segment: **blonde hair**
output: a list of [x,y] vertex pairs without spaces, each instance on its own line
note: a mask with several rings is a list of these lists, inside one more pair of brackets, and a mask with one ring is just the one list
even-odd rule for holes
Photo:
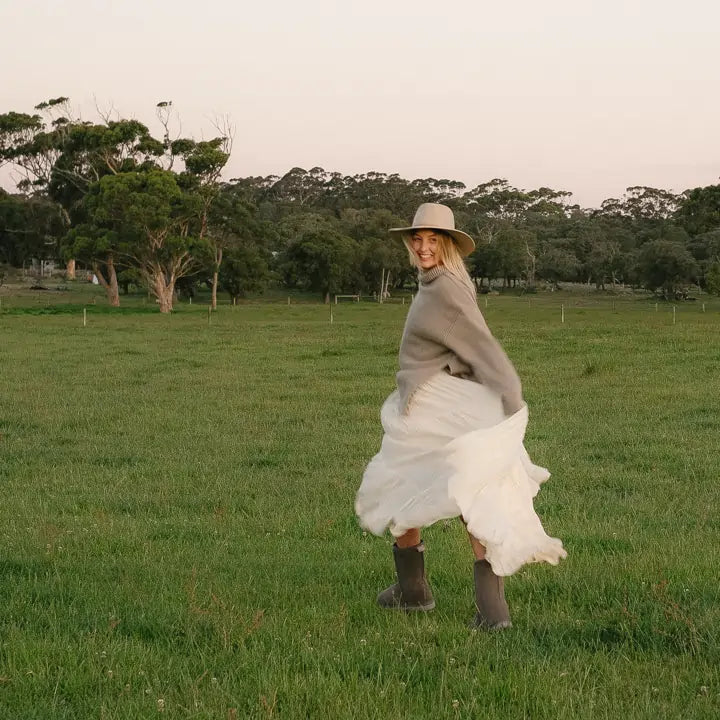
[[[438,264],[443,266],[475,295],[476,293],[476,287],[468,272],[463,259],[452,237],[447,233],[440,230],[433,231],[439,240],[437,247],[438,249]],[[421,272],[422,270],[416,255],[412,248],[412,238],[413,234],[406,232],[403,236],[403,241],[408,251],[410,264],[415,267]]]

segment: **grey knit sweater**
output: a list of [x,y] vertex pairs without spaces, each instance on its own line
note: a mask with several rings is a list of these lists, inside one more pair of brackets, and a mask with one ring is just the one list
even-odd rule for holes
[[518,411],[524,404],[520,380],[511,362],[491,333],[478,307],[475,293],[443,267],[438,266],[421,273],[419,290],[414,299],[407,317],[400,347],[397,384],[404,410],[408,411],[413,393],[439,371],[445,370],[452,374],[484,384],[501,395],[505,411],[509,415]]

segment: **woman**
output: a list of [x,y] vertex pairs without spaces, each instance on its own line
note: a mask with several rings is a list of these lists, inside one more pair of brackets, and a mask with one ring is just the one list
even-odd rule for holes
[[545,561],[556,565],[566,554],[559,539],[547,537],[533,507],[533,498],[550,473],[532,463],[522,445],[528,416],[516,370],[490,332],[477,305],[475,287],[461,259],[474,250],[474,240],[455,228],[453,212],[444,205],[425,203],[417,210],[411,227],[389,230],[404,240],[412,262],[419,270],[419,289],[408,314],[400,347],[396,389],[385,402],[380,415],[385,433],[380,451],[367,466],[354,506],[362,526],[380,536],[388,527],[396,541],[393,547],[397,581],[377,596],[380,607],[417,611],[428,611],[436,606],[425,575],[420,529],[444,518],[460,516],[465,524],[476,559],[474,569],[476,604],[475,627],[492,630],[512,627],[502,579],[528,562]]

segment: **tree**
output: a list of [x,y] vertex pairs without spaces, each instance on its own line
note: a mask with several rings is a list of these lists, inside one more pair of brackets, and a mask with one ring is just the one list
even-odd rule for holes
[[537,273],[540,278],[555,283],[562,281],[570,281],[576,278],[580,270],[581,265],[578,259],[571,249],[567,247],[567,241],[563,239],[557,239],[542,244],[539,249]]
[[[44,115],[30,115],[13,112],[0,115],[0,162],[8,162],[23,176],[18,185],[21,190],[44,194],[58,205],[67,229],[85,219],[79,214],[83,198],[93,182],[97,182],[102,176],[130,170],[151,163],[166,151],[164,145],[151,137],[146,126],[135,120],[115,120],[105,117],[102,123],[91,123],[72,116],[68,98],[58,97],[39,104],[34,108]],[[67,257],[69,275],[74,272],[73,258]],[[108,288],[114,283],[114,277],[102,283]]]
[[217,289],[221,288],[229,292],[232,301],[242,297],[249,291],[263,289],[270,278],[269,262],[271,256],[266,245],[273,240],[273,224],[260,220],[257,216],[257,209],[243,190],[235,185],[225,185],[218,194],[208,215],[206,241],[209,252],[209,269],[211,273],[212,307],[217,308]]
[[130,172],[104,176],[92,187],[86,198],[86,210],[90,220],[87,226],[91,238],[112,248],[111,256],[117,253],[131,261],[140,271],[164,313],[172,311],[175,284],[178,279],[191,273],[197,266],[194,254],[198,249],[202,199],[197,193],[186,192],[180,187],[177,174],[167,170],[154,169],[144,172]]
[[489,240],[485,237],[479,237],[476,242],[476,247],[472,254],[468,257],[468,270],[471,276],[476,282],[479,281],[482,288],[483,278],[487,278],[489,284],[493,278],[495,278],[501,275],[501,262],[500,249],[498,243],[493,239]]
[[664,299],[670,299],[675,297],[680,287],[689,283],[697,276],[698,270],[697,264],[687,249],[681,244],[664,240],[656,240],[644,244],[639,253],[638,262],[640,275],[646,287],[654,291],[662,289]]
[[694,188],[683,193],[677,213],[677,218],[681,225],[692,235],[696,235],[706,233],[720,229],[720,184],[704,187]]
[[247,293],[261,291],[266,288],[272,277],[269,267],[269,259],[267,250],[261,245],[251,240],[231,246],[227,251],[219,276],[219,286],[229,294],[231,301],[235,301],[246,296]]
[[499,270],[503,280],[503,287],[510,287],[521,277],[526,277],[532,285],[536,269],[536,261],[535,250],[536,238],[534,234],[528,231],[510,226],[504,228],[499,231],[496,238],[499,260]]
[[281,269],[287,285],[322,293],[325,302],[329,303],[331,294],[340,292],[348,287],[356,277],[355,266],[357,259],[357,244],[350,238],[342,234],[336,222],[317,215],[305,215],[284,228],[284,232],[289,234],[290,238],[281,261]]
[[618,266],[618,261],[621,255],[620,247],[617,243],[610,240],[602,240],[593,244],[587,257],[585,264],[585,269],[591,282],[594,282],[597,289],[605,290],[605,283],[609,280],[615,281],[615,272]]
[[380,294],[390,285],[387,278],[391,277],[396,285],[416,276],[416,272],[409,263],[407,250],[404,244],[396,239],[388,238],[387,228],[402,226],[404,221],[387,210],[367,209],[347,209],[342,212],[340,226],[343,233],[357,242],[358,255],[357,276],[356,282],[357,288],[366,291],[377,289]]
[[112,305],[119,302],[115,272],[117,255],[112,245],[119,235],[90,232],[93,222],[86,214],[88,206],[83,201],[91,188],[105,177],[129,173],[162,170],[175,172],[180,188],[199,202],[197,237],[201,239],[206,235],[208,213],[218,192],[220,174],[228,159],[232,143],[232,129],[227,120],[215,124],[221,136],[201,142],[179,137],[172,139],[169,124],[171,102],[158,103],[156,110],[164,131],[163,139],[154,138],[145,125],[134,119],[112,119],[109,114],[100,114],[101,122],[87,122],[73,116],[67,98],[59,97],[40,104],[34,108],[42,114],[30,115],[12,112],[0,115],[0,162],[10,163],[22,174],[19,188],[44,193],[59,206],[69,232],[64,255],[71,264],[71,251],[75,248],[94,266],[100,282],[106,287]]
[[16,159],[16,148],[27,145],[44,127],[43,118],[37,114],[31,115],[12,111],[0,115],[0,167],[6,164],[14,163]]
[[720,229],[698,235],[693,238],[687,243],[687,247],[697,262],[699,267],[701,285],[706,284],[708,274],[712,265],[720,262]]
[[709,292],[715,295],[720,295],[720,260],[715,260],[709,267],[706,274],[706,285],[708,292]]
[[56,257],[58,242],[64,231],[63,222],[56,205],[42,196],[30,197],[22,195],[11,195],[0,189],[0,262],[17,267],[23,266],[33,258],[42,260]]

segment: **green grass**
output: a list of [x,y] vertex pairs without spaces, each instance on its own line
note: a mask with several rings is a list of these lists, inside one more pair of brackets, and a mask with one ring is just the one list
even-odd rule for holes
[[[374,595],[392,580],[391,541],[362,534],[353,516],[353,498],[366,463],[380,445],[379,407],[393,386],[399,338],[407,306],[346,303],[330,310],[317,304],[221,306],[208,327],[205,307],[184,305],[171,317],[139,312],[103,313],[88,305],[88,327],[82,328],[82,305],[56,315],[27,314],[31,302],[4,296],[0,324],[0,719],[152,718],[161,712],[172,718],[531,718],[535,720],[717,718],[720,713],[719,494],[720,306],[678,303],[675,326],[670,305],[641,301],[549,296],[489,297],[486,318],[519,368],[532,414],[526,444],[533,459],[554,473],[535,503],[549,533],[563,538],[570,557],[557,568],[530,565],[507,581],[515,628],[498,636],[472,633],[472,556],[459,521],[440,523],[425,532],[426,560],[438,607],[425,617],[380,612]],[[560,302],[566,305],[566,323],[560,324]]]

